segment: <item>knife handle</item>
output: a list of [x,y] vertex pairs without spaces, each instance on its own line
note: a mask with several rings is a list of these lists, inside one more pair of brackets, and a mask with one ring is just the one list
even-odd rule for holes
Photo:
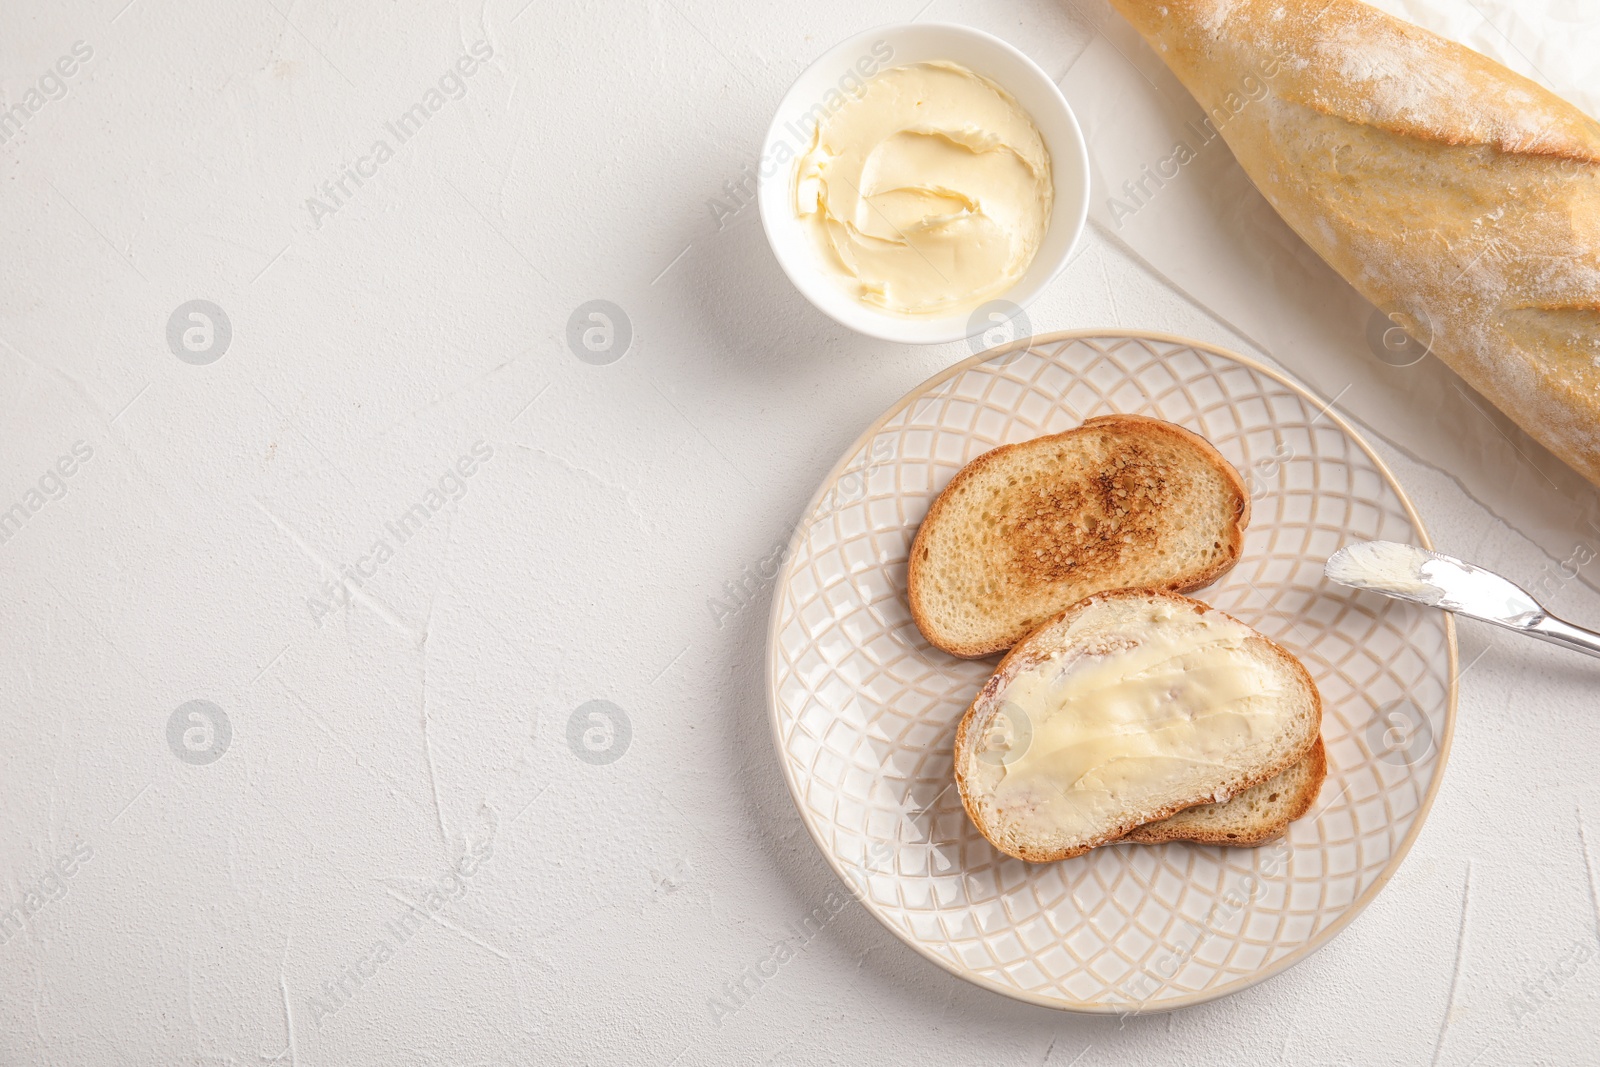
[[1571,624],[1551,615],[1542,615],[1523,631],[1541,640],[1600,658],[1600,634]]

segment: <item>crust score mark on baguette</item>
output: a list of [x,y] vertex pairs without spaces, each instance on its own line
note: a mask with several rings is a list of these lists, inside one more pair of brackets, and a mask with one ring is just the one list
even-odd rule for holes
[[1466,48],[1354,0],[1112,0],[1113,5],[1139,30],[1205,109],[1218,107],[1241,76],[1276,61],[1264,97],[1232,118],[1220,132],[1245,171],[1290,227],[1368,300],[1431,320],[1436,354],[1533,437],[1591,481],[1600,486],[1600,123],[1535,83]]
[[980,657],[1012,647],[1047,618],[1087,595],[1108,589],[1134,587],[1180,592],[1208,585],[1238,561],[1249,516],[1249,496],[1237,472],[1207,440],[1175,424],[1131,414],[1090,418],[1077,429],[991,450],[963,467],[934,501],[915,538],[908,566],[908,599],[913,619],[931,644],[955,656]]
[[[954,749],[955,780],[969,818],[994,846],[1009,855],[1034,863],[1074,857],[1197,804],[1222,802],[1285,772],[1309,753],[1319,740],[1322,709],[1320,694],[1305,667],[1286,650],[1223,613],[1188,598],[1154,590],[1123,590],[1089,597],[1050,620],[1009,652],[959,722]],[[1200,760],[1176,780],[1160,773],[1142,796],[1126,787],[1131,779],[1104,776],[1099,763],[1082,779],[1066,783],[1070,789],[1088,780],[1088,802],[1078,801],[1073,821],[1039,819],[1036,813],[1054,797],[1030,805],[1014,790],[1009,808],[998,800],[1015,765],[996,767],[986,735],[997,727],[1009,686],[1025,673],[1063,657],[1079,657],[1066,664],[1069,672],[1105,653],[1106,647],[1136,649],[1164,627],[1204,627],[1208,615],[1226,632],[1245,635],[1235,647],[1263,669],[1276,672],[1277,683],[1268,707],[1256,706],[1251,714],[1263,724],[1261,737],[1250,729],[1247,743],[1231,753],[1226,765]],[[1183,720],[1164,707],[1166,725]],[[1185,708],[1192,718],[1210,709]],[[1066,799],[1059,782],[1048,784]]]

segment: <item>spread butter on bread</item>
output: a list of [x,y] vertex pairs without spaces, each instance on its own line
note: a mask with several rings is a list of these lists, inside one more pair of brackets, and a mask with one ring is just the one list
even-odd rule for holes
[[1320,737],[1306,756],[1280,774],[1247,789],[1224,802],[1197,805],[1160,820],[1136,828],[1121,840],[1128,842],[1154,844],[1185,840],[1205,844],[1251,847],[1267,844],[1282,837],[1291,822],[1308,814],[1318,795],[1327,772],[1326,753]]
[[1009,651],[958,725],[954,751],[955,779],[968,815],[988,840],[1006,854],[1035,863],[1069,858],[1199,804],[1220,803],[1282,773],[1311,753],[1320,736],[1322,700],[1307,670],[1292,654],[1244,624],[1196,600],[1155,590],[1121,590],[1088,597],[1049,620]]

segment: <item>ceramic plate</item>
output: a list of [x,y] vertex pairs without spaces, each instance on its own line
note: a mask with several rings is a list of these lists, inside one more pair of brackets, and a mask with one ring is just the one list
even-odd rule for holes
[[[1024,1001],[1071,1011],[1106,1013],[1167,1010],[1224,996],[1282,971],[1331,940],[1386,884],[1418,833],[1441,778],[1454,720],[1456,649],[1452,620],[1446,614],[1330,585],[1321,574],[1326,556],[1351,540],[1380,539],[1430,545],[1417,514],[1383,463],[1329,406],[1273,370],[1207,345],[1164,335],[1095,332],[1052,335],[980,355],[936,376],[897,404],[858,441],[823,484],[798,529],[775,592],[767,656],[769,709],[779,757],[801,817],[827,860],[876,918],[917,951],[959,977]],[[930,647],[912,622],[905,599],[907,554],[920,522],[937,493],[964,464],[996,446],[1071,429],[1089,417],[1116,412],[1144,414],[1182,424],[1212,441],[1244,476],[1254,502],[1240,564],[1198,596],[1273,638],[1303,659],[1322,693],[1329,772],[1315,807],[1279,843],[1254,850],[1175,844],[1104,846],[1075,859],[1035,866],[997,852],[967,819],[953,784],[951,749],[956,723],[998,660],[962,661]]]

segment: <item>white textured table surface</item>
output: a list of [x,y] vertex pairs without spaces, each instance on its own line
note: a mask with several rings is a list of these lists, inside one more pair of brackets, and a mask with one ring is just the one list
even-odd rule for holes
[[[767,250],[747,184],[771,109],[805,61],[848,32],[917,15],[985,27],[1064,75],[1106,13],[1015,0],[756,6],[709,0],[632,4],[133,0],[11,1],[0,14],[0,87],[11,125],[0,125],[0,510],[0,860],[0,1064],[1072,1063],[1592,1063],[1599,1013],[1600,714],[1591,662],[1464,624],[1460,718],[1446,779],[1416,849],[1378,900],[1332,945],[1277,979],[1197,1010],[1123,1021],[1074,1018],[1010,1002],[935,970],[850,903],[813,937],[795,931],[838,885],[802,828],[780,777],[767,727],[762,664],[772,565],[817,481],[865,424],[967,346],[915,350],[861,339],[824,320],[790,288]],[[1271,360],[1091,229],[1070,267],[1029,314],[1037,331],[1115,325],[1182,333]],[[1376,441],[1443,547],[1541,587],[1554,610],[1600,622],[1600,597],[1434,469]],[[625,356],[606,364],[576,358],[567,322],[592,299],[614,302],[632,330]],[[1511,39],[1564,32],[1482,4]],[[1600,20],[1571,2],[1541,5],[1577,24]]]

